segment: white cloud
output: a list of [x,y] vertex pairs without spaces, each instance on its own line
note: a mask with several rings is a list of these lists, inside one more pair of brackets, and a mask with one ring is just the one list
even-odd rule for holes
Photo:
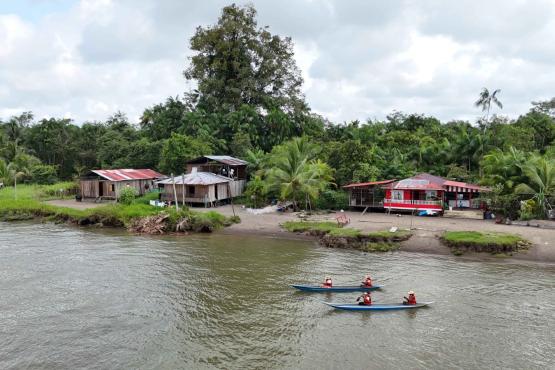
[[[383,2],[329,0],[325,1],[289,0],[280,2],[261,0],[253,2],[259,12],[259,25],[269,25],[272,32],[293,38],[297,60],[305,81],[304,90],[311,109],[336,121],[384,117],[393,110],[431,114],[444,119],[472,119],[480,114],[472,105],[482,87],[502,89],[503,113],[514,116],[527,111],[530,101],[552,97],[555,83],[555,44],[551,42],[555,29],[555,3],[551,1],[460,1],[455,3],[436,0],[412,2],[402,0]],[[215,23],[226,1],[180,2],[165,0],[83,0],[68,7],[62,7],[40,17],[26,17],[21,14],[0,14],[0,118],[26,110],[33,110],[37,117],[70,116],[78,122],[104,119],[117,110],[123,111],[136,121],[144,108],[186,91],[189,86],[182,76],[189,53],[188,41],[197,26]]]

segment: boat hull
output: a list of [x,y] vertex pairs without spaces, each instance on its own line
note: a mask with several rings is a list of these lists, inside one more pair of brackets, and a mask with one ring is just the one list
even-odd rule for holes
[[326,304],[334,308],[342,310],[355,311],[375,311],[396,310],[400,310],[415,309],[425,307],[433,303],[434,302],[426,302],[420,303],[413,305],[391,304],[375,304],[369,305],[347,304],[333,303],[323,302]]
[[292,285],[292,287],[297,289],[301,291],[310,292],[321,292],[319,293],[328,292],[355,292],[359,291],[360,292],[377,290],[383,287],[379,285],[375,285],[371,287],[357,286],[333,286],[330,288],[325,288],[320,286],[306,285]]

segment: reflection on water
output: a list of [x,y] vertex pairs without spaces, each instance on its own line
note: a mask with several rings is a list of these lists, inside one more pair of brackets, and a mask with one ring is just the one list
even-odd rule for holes
[[[373,368],[548,368],[554,361],[555,294],[555,268],[551,266],[466,262],[453,258],[403,253],[387,254],[363,254],[358,252],[320,248],[311,243],[244,236],[139,237],[116,231],[78,229],[62,226],[21,223],[0,225],[0,368],[38,367],[43,368]],[[367,272],[371,272],[376,282],[385,285],[384,291],[372,293],[375,303],[397,302],[411,289],[416,291],[419,300],[436,301],[431,308],[412,311],[386,312],[342,312],[333,310],[319,301],[353,302],[359,294],[310,294],[292,291],[287,285],[320,281],[326,275],[333,275],[335,284],[359,282]]]

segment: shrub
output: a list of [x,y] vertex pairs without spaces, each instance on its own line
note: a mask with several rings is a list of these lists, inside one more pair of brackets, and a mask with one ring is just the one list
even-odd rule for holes
[[133,187],[127,186],[120,190],[119,195],[119,202],[122,204],[127,205],[131,205],[135,199],[137,195],[137,190]]
[[347,208],[349,204],[349,198],[348,194],[344,191],[340,190],[337,191],[328,189],[320,193],[314,204],[316,209],[328,209],[335,210]]

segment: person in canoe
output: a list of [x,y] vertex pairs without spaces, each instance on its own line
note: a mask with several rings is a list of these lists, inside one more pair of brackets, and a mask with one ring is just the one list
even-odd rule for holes
[[365,279],[364,280],[361,285],[361,286],[366,287],[372,287],[372,280],[370,276],[371,275],[366,275]]
[[406,297],[402,297],[404,298],[403,303],[403,305],[416,305],[417,303],[414,291],[413,292],[412,290],[408,292],[408,298]]
[[326,277],[323,284],[322,285],[323,288],[331,288],[332,286],[332,281],[331,277]]
[[370,305],[372,304],[370,292],[365,292],[360,296],[358,297],[356,301],[357,301],[359,305]]

